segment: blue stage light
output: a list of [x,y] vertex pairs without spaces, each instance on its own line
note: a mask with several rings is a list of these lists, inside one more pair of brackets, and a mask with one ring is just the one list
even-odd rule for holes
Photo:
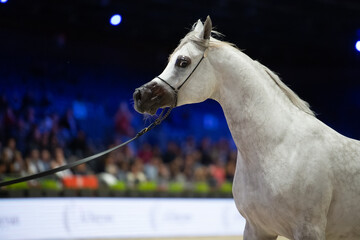
[[360,40],[358,40],[355,45],[356,50],[359,52],[360,52]]
[[1,3],[5,3],[9,0],[0,0]]
[[120,24],[122,20],[122,19],[121,15],[117,14],[116,14],[112,16],[110,20],[110,24],[115,26]]

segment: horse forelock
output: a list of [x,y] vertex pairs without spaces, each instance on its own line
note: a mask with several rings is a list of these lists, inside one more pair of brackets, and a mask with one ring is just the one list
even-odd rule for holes
[[192,28],[192,29],[185,37],[181,39],[179,44],[171,54],[170,53],[169,60],[170,60],[173,55],[187,43],[191,42],[195,44],[200,47],[205,49],[209,47],[212,48],[220,47],[226,45],[234,47],[236,45],[225,41],[222,41],[218,39],[224,36],[223,34],[213,29],[211,32],[211,35],[210,40],[205,39],[197,37],[197,32],[194,31],[196,23],[195,23]]

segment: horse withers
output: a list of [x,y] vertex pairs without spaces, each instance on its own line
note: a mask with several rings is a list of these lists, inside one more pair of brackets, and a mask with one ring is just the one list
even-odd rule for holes
[[199,20],[190,32],[185,36],[172,54],[166,67],[162,73],[148,83],[135,90],[134,95],[135,108],[138,112],[154,114],[158,108],[172,107],[201,102],[209,98],[216,100],[221,105],[238,151],[236,171],[233,186],[233,194],[237,208],[246,220],[244,240],[266,240],[275,239],[280,235],[294,240],[360,239],[360,142],[341,135],[317,119],[306,102],[302,100],[280,80],[278,76],[258,62],[253,60],[231,44],[212,38],[218,34],[212,31],[212,24],[209,16],[204,24]]

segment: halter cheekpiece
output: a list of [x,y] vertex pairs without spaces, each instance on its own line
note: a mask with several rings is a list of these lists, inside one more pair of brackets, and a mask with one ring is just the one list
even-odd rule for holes
[[188,81],[191,76],[195,71],[202,61],[206,56],[206,49],[202,57],[199,61],[195,67],[190,73],[184,81],[176,88],[171,85],[165,80],[158,76],[156,77],[159,79],[163,82],[167,84],[174,92],[175,96],[175,99],[173,107],[176,107],[177,105],[178,91],[179,93],[180,88]]

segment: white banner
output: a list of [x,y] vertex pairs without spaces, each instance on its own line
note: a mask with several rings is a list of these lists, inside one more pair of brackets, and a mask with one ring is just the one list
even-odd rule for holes
[[0,240],[23,240],[93,238],[129,238],[154,237],[201,236],[218,236],[243,235],[245,221],[238,212],[232,199],[177,199],[135,198],[26,198],[24,199],[0,199]]

